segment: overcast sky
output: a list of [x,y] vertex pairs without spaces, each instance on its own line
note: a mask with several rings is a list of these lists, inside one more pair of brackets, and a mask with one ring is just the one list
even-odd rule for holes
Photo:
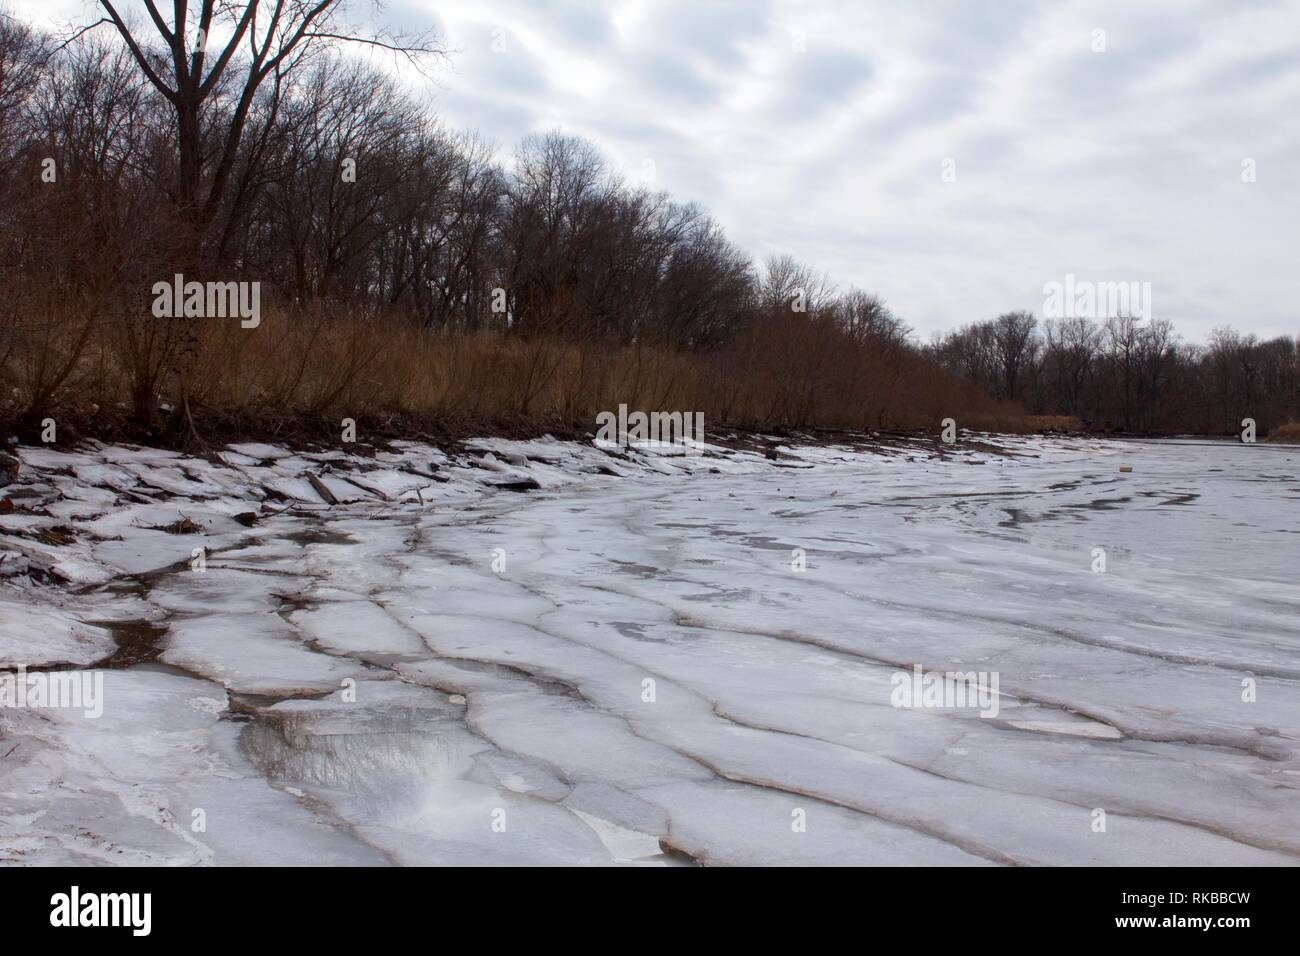
[[[1300,333],[1300,1],[982,2],[763,0],[402,0],[388,3],[383,18],[405,27],[436,26],[454,55],[425,89],[449,126],[477,129],[507,156],[521,136],[554,127],[591,138],[631,178],[653,171],[657,187],[706,206],[755,257],[785,252],[828,272],[835,282],[876,291],[923,336],[1016,307],[1043,312],[1045,283],[1064,279],[1151,282],[1153,312],[1196,341],[1221,323],[1265,336]],[[18,9],[49,11],[48,0],[19,0]],[[73,16],[91,6],[57,0]],[[1253,161],[1255,182],[1242,181],[1246,160]]]

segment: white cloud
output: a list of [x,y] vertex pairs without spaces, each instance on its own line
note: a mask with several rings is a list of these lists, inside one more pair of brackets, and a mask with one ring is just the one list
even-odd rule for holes
[[[830,272],[840,284],[857,283],[881,294],[924,333],[1020,307],[1041,311],[1043,284],[1071,272],[1084,278],[1151,281],[1156,312],[1197,340],[1222,322],[1267,335],[1297,331],[1295,248],[1299,227],[1300,8],[1295,4],[967,3],[615,3],[584,6],[440,0],[434,7],[450,29],[487,17],[531,31],[530,53],[542,76],[532,89],[505,89],[486,74],[509,66],[480,58],[448,79],[435,103],[453,124],[478,127],[508,147],[520,125],[492,129],[493,106],[524,109],[534,130],[557,124],[595,139],[616,166],[631,168],[653,157],[662,188],[707,205],[755,256],[786,251]],[[1246,156],[1257,160],[1258,182],[1242,184],[1239,165]],[[957,182],[943,183],[940,163],[955,159]],[[1096,29],[1105,30],[1106,52],[1092,52]]]

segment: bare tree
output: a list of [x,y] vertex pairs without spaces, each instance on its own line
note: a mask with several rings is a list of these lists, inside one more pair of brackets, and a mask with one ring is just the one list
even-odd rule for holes
[[851,288],[840,297],[835,306],[839,324],[851,335],[859,340],[901,345],[909,339],[912,330],[888,308],[884,301],[877,296],[856,288]]
[[761,274],[759,292],[760,304],[767,313],[774,315],[797,313],[817,314],[830,307],[834,299],[835,287],[827,275],[799,262],[790,255],[774,255],[765,260]]
[[[197,243],[212,222],[228,186],[249,117],[259,91],[269,79],[278,85],[321,50],[343,43],[358,43],[386,50],[418,62],[422,56],[440,52],[428,33],[414,36],[383,31],[365,36],[348,27],[343,16],[348,0],[210,0],[174,0],[170,20],[162,14],[154,0],[143,0],[153,31],[128,24],[110,0],[98,0],[108,16],[99,22],[112,24],[126,44],[141,72],[174,109],[178,171],[173,199],[191,226]],[[220,111],[210,108],[218,95],[229,99],[229,107]],[[210,56],[207,47],[214,37],[225,37]]]
[[1160,414],[1163,393],[1170,366],[1176,355],[1177,336],[1168,320],[1153,320],[1149,326],[1141,329],[1138,344],[1138,373],[1139,405],[1142,427],[1147,430],[1156,429]]
[[0,10],[0,157],[7,157],[18,129],[15,117],[35,88],[48,58],[48,42],[22,23]]
[[1028,311],[1012,311],[999,316],[992,322],[992,335],[994,347],[1001,373],[1000,391],[1003,397],[1018,400],[1023,397],[1023,385],[1026,375],[1032,368],[1037,357],[1038,341],[1036,335],[1037,319]]
[[1142,336],[1139,318],[1129,315],[1118,315],[1107,320],[1104,327],[1104,353],[1112,370],[1120,379],[1121,410],[1124,430],[1132,429],[1134,420],[1134,395],[1139,363],[1139,344]]

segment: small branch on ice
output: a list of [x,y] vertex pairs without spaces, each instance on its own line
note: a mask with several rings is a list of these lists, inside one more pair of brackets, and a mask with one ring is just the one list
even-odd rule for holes
[[323,482],[321,479],[311,472],[306,472],[306,476],[314,489],[321,498],[328,504],[333,506],[339,503],[337,498]]

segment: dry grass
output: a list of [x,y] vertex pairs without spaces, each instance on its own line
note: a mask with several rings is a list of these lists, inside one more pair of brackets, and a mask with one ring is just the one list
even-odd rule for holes
[[54,317],[46,313],[12,338],[8,353],[0,353],[0,411],[29,433],[47,415],[81,433],[103,433],[131,422],[139,392],[156,398],[161,408],[152,437],[216,431],[281,429],[291,434],[309,422],[326,431],[346,417],[357,420],[361,432],[397,421],[404,428],[543,430],[581,434],[593,428],[596,413],[626,404],[632,409],[703,412],[708,431],[723,426],[769,430],[792,428],[931,428],[950,415],[964,427],[1023,432],[1065,427],[1067,419],[1026,417],[1018,406],[993,400],[913,352],[850,341],[837,330],[775,322],[753,330],[719,352],[696,354],[646,346],[616,347],[593,341],[522,337],[498,333],[439,334],[388,315],[351,311],[345,318],[314,312],[269,311],[256,330],[241,329],[238,320],[206,320],[195,327],[197,351],[191,370],[190,417],[182,420],[177,375],[159,369],[182,352],[174,329],[142,329],[88,310]]
[[1077,416],[1061,415],[1030,415],[1023,416],[1018,420],[1025,429],[1035,432],[1047,432],[1064,433],[1079,432],[1085,430],[1082,422]]
[[1289,422],[1289,423],[1275,427],[1270,433],[1266,440],[1270,442],[1289,443],[1300,443],[1300,422]]

